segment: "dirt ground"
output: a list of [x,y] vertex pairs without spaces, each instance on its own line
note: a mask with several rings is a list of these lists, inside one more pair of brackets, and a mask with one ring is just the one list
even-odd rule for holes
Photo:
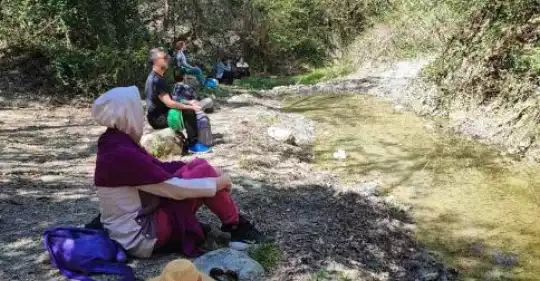
[[[276,100],[266,99],[255,99],[248,103],[223,104],[220,110],[211,115],[213,130],[222,140],[206,158],[232,175],[235,183],[233,194],[245,214],[252,218],[260,228],[276,237],[283,256],[278,266],[268,271],[268,280],[454,280],[453,271],[433,259],[413,238],[411,233],[414,227],[408,215],[397,206],[389,205],[381,198],[361,195],[341,185],[335,176],[313,171],[311,166],[312,154],[309,148],[301,148],[276,141],[266,135],[267,128],[285,116]],[[64,280],[50,264],[41,241],[42,231],[55,226],[79,226],[88,222],[99,211],[93,185],[93,174],[97,138],[104,130],[92,121],[88,108],[61,107],[57,108],[0,108],[0,280]],[[171,255],[131,261],[138,278],[144,279],[156,275],[165,264],[178,256]],[[212,218],[210,222],[217,227],[219,222]]]

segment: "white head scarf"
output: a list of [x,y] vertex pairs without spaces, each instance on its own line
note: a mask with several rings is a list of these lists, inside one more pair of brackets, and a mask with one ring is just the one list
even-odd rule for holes
[[97,99],[94,103],[91,110],[94,118],[99,124],[110,128],[115,128],[129,135],[138,144],[143,134],[144,122],[144,115],[138,88],[134,85],[129,87],[119,87],[111,89]]

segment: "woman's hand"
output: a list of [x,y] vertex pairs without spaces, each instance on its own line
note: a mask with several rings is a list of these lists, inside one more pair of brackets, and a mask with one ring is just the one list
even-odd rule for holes
[[215,171],[218,177],[222,176],[223,175],[224,175],[223,171],[219,168],[214,168]]
[[197,112],[202,110],[202,107],[199,105],[195,104],[194,103],[191,107],[193,111]]
[[217,177],[216,184],[217,190],[218,192],[223,190],[229,192],[231,192],[230,191],[232,187],[232,182],[231,178],[227,175],[223,175],[218,178]]

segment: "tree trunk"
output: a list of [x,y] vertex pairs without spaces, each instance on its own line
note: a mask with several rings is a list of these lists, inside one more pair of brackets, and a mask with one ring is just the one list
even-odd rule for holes
[[163,31],[166,36],[168,34],[169,24],[169,0],[164,0],[164,10],[163,27]]

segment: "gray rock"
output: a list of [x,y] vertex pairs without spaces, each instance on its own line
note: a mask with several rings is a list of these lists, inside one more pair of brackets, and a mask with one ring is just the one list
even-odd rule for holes
[[237,95],[233,96],[227,100],[227,103],[234,104],[249,104],[254,102],[254,98],[252,95],[248,94],[240,94],[242,95]]
[[421,274],[421,280],[428,281],[433,281],[438,279],[440,275],[438,272],[425,272]]
[[166,129],[153,131],[144,135],[141,139],[141,144],[145,149],[149,153],[157,157],[162,157],[172,155],[176,155],[181,154],[182,150],[181,144],[174,130],[168,128]]
[[353,187],[353,191],[364,196],[375,196],[379,195],[380,189],[380,185],[376,182],[366,182],[360,184]]
[[288,143],[293,144],[294,142],[294,138],[293,134],[290,130],[276,126],[271,126],[273,127],[268,128],[267,132],[269,136],[279,141]]
[[339,149],[333,154],[333,158],[336,159],[342,160],[347,158],[348,156],[348,154],[343,149]]
[[496,251],[493,256],[493,262],[497,265],[509,266],[510,267],[515,266],[519,264],[519,256],[515,254],[509,253],[504,253],[500,251]]
[[483,243],[479,242],[474,242],[473,244],[472,242],[471,248],[472,252],[476,254],[476,255],[480,255],[484,254],[486,250],[486,246]]
[[200,102],[202,109],[206,111],[206,110],[210,110],[214,108],[214,103],[212,98],[205,98],[201,100],[200,101]]
[[240,281],[259,281],[264,280],[264,268],[260,264],[249,257],[246,253],[231,249],[220,249],[206,254],[198,258],[194,262],[195,266],[201,271],[208,274],[212,268],[220,268],[224,270],[230,270],[237,273]]
[[294,114],[290,114],[281,116],[279,123],[273,126],[268,129],[268,135],[277,140],[283,142],[298,146],[307,146],[312,145],[315,139],[315,123],[311,120],[304,117],[300,115]]

